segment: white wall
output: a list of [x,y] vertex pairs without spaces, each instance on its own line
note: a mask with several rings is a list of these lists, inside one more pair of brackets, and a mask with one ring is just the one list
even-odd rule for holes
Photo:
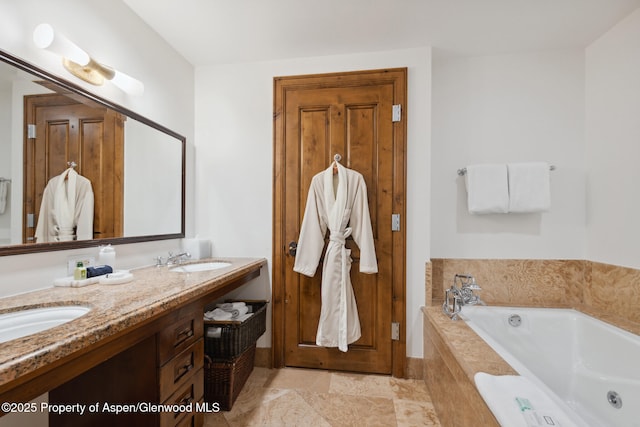
[[[422,339],[421,318],[419,308],[424,303],[424,263],[429,257],[429,176],[428,172],[430,141],[430,48],[396,51],[217,66],[201,67],[196,70],[196,226],[199,236],[213,239],[214,255],[236,256],[259,256],[271,259],[272,249],[273,115],[273,77],[282,76],[408,66],[408,104],[406,117],[408,121],[407,212],[407,355],[420,358],[422,354]],[[247,292],[257,298],[270,298],[271,292],[269,285],[258,284]],[[266,335],[270,336],[270,324]]]
[[588,182],[587,225],[587,253],[590,260],[636,268],[640,268],[640,259],[638,247],[640,240],[640,227],[638,221],[640,209],[640,199],[638,187],[640,180],[640,168],[637,163],[640,158],[640,8],[586,48],[586,138]]
[[[194,91],[194,73],[192,67],[120,1],[108,2],[93,0],[53,0],[44,2],[36,0],[0,0],[0,49],[15,55],[88,89],[93,92],[133,110],[185,136],[189,144],[193,143]],[[41,22],[47,22],[93,55],[96,59],[121,70],[143,81],[145,85],[145,94],[139,97],[128,96],[110,84],[100,87],[91,86],[70,75],[62,68],[60,57],[35,47],[32,41],[33,28]],[[97,248],[80,250],[51,252],[39,254],[0,257],[0,297],[50,286],[53,279],[66,275],[67,258],[74,254],[97,253]],[[164,241],[151,244],[123,245],[117,248],[121,268],[152,264],[151,257],[177,249],[180,243],[176,241]],[[12,153],[12,165],[22,164],[21,151]],[[187,216],[187,232],[193,232],[193,221]],[[193,189],[193,177],[187,175],[187,187]],[[187,194],[188,203],[193,203],[193,191]],[[193,151],[190,144],[188,157],[192,162]],[[187,206],[187,212],[193,214],[193,206]],[[193,171],[193,165],[188,163],[188,173]]]
[[[432,182],[431,214],[432,226],[431,255],[435,258],[585,258],[585,228],[584,111],[584,53],[580,50],[559,51],[471,57],[454,57],[435,51],[433,74],[433,122],[431,166]],[[467,210],[464,178],[457,176],[457,170],[470,164],[518,162],[519,161],[545,161],[556,165],[556,170],[551,175],[552,204],[549,212],[533,214],[508,214],[470,215]]]

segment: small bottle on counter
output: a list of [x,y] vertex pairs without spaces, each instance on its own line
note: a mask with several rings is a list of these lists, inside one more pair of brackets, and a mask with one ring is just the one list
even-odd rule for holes
[[115,262],[116,264],[116,252],[114,248],[109,244],[109,245],[101,247],[99,252],[98,259],[98,265],[106,265],[111,267],[115,273],[116,269]]
[[76,268],[74,271],[74,280],[83,280],[87,278],[86,275],[86,269],[81,261],[78,261],[77,264]]

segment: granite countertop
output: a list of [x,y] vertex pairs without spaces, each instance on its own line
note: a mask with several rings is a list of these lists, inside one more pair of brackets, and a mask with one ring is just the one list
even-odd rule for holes
[[148,267],[132,270],[134,281],[120,285],[103,285],[97,284],[79,288],[55,287],[0,299],[0,314],[21,309],[65,305],[82,305],[92,308],[88,313],[76,319],[45,331],[3,343],[0,347],[0,387],[20,377],[121,332],[134,327],[221,287],[235,279],[266,264],[266,258],[217,258],[196,262],[221,261],[230,262],[230,266],[215,270],[190,273],[169,272],[167,267]]

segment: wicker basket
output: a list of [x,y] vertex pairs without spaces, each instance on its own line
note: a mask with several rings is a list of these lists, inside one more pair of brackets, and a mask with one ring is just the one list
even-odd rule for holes
[[207,337],[205,333],[205,353],[214,361],[229,361],[243,353],[248,348],[255,344],[257,340],[266,330],[266,315],[267,301],[244,301],[253,315],[243,322],[235,321],[214,321],[204,320],[205,328],[212,327],[217,327],[221,329],[220,333],[220,337]]
[[256,348],[255,343],[248,348],[238,357],[230,361],[214,362],[209,356],[205,355],[205,359],[204,374],[205,378],[204,387],[204,401],[211,403],[218,403],[221,410],[230,411],[234,403],[253,369],[255,356],[255,350]]

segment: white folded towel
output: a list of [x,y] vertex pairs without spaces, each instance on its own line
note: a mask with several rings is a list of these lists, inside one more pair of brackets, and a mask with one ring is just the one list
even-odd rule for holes
[[252,316],[255,313],[245,313],[245,314],[238,317],[232,320],[243,322]]
[[473,214],[507,213],[509,206],[509,196],[508,189],[507,168],[505,164],[481,164],[477,165],[471,165],[466,167],[465,181],[467,190],[467,200],[469,212]]
[[234,309],[238,309],[241,307],[245,307],[247,303],[243,302],[231,302],[229,303],[221,303],[216,305],[216,307],[226,310]]
[[548,163],[542,162],[531,162],[527,163],[507,163],[508,175],[509,201],[509,212],[518,213],[538,212],[547,211],[550,207],[550,168]]
[[215,310],[205,312],[203,317],[207,320],[223,321],[232,320],[232,313],[223,310],[218,308],[214,309]]
[[249,309],[249,307],[245,306],[241,306],[238,308],[220,308],[218,309],[223,310],[229,313],[231,313],[232,317],[233,321],[234,320],[241,316],[248,313]]
[[474,377],[476,387],[501,426],[506,427],[527,427],[552,425],[566,427],[576,427],[584,425],[582,420],[575,420],[575,414],[569,415],[548,395],[530,380],[524,377],[507,375],[501,376],[495,376],[481,372],[477,372]]

